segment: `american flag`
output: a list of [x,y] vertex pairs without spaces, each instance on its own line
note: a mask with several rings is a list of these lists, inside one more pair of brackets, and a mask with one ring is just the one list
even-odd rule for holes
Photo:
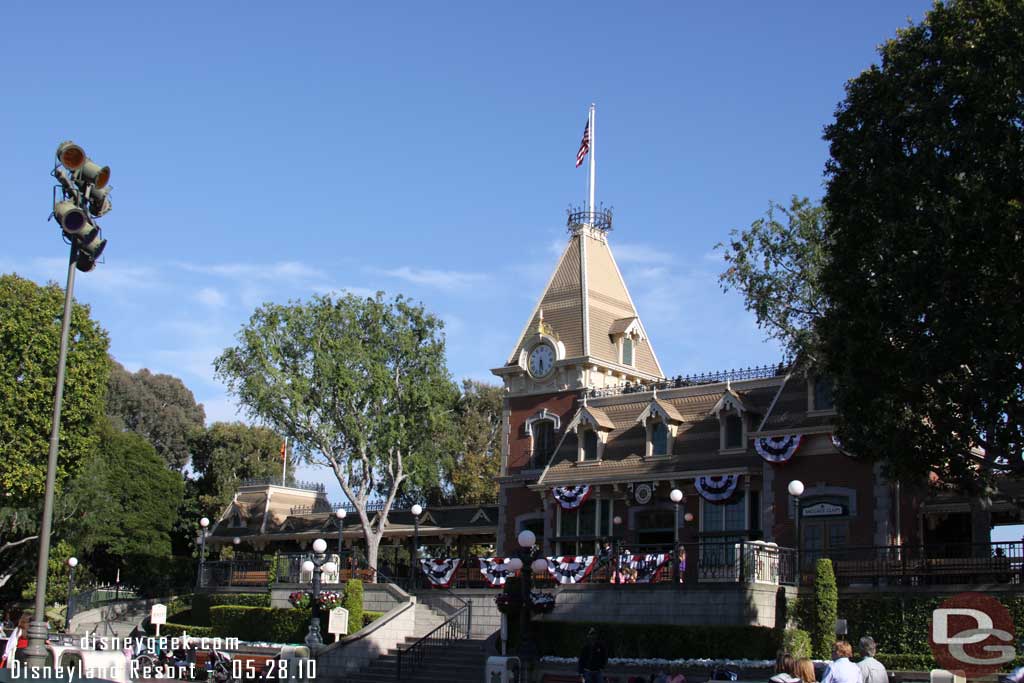
[[583,135],[578,153],[577,152],[576,165],[577,169],[582,164],[584,159],[590,148],[589,118],[588,120]]

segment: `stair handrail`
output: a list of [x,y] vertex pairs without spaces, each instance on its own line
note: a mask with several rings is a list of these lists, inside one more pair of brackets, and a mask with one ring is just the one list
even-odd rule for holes
[[[420,665],[427,654],[428,650],[439,645],[446,646],[455,640],[469,638],[469,631],[471,607],[469,603],[455,596],[464,603],[460,608],[441,624],[425,635],[419,638],[405,649],[397,648],[396,681],[402,681],[403,660],[410,661],[415,666]],[[461,620],[465,618],[465,629],[459,629],[456,622]],[[460,630],[466,635],[457,637],[453,635]]]

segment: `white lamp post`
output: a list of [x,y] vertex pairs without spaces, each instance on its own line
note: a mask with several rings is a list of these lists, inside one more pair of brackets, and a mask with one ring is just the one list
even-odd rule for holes
[[677,588],[680,584],[679,565],[679,543],[680,509],[685,497],[682,491],[678,487],[671,490],[669,497],[674,506],[674,524],[673,528],[674,534],[674,548],[672,558],[674,583]]
[[795,479],[790,481],[787,488],[788,492],[795,500],[795,513],[796,553],[797,581],[799,586],[802,570],[802,559],[801,555],[802,541],[801,534],[802,496],[805,491],[805,487],[802,481]]
[[67,559],[67,564],[69,568],[69,580],[67,597],[66,618],[67,630],[70,634],[70,629],[71,619],[73,615],[73,602],[74,580],[75,569],[78,564],[78,559],[72,556]]
[[413,588],[418,587],[419,582],[420,562],[419,531],[419,518],[424,509],[423,506],[417,503],[412,506],[410,510],[412,514],[414,523],[414,539],[413,558],[411,563],[412,577],[411,576]]
[[339,507],[335,512],[335,516],[338,526],[338,545],[337,550],[340,562],[343,546],[343,528],[344,520],[347,515],[347,510],[343,507]]

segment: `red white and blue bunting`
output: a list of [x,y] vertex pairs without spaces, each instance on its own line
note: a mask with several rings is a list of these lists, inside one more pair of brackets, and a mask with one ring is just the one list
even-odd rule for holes
[[754,446],[757,453],[766,461],[777,464],[786,462],[793,456],[801,444],[802,438],[799,434],[763,437],[755,439]]
[[450,559],[421,559],[420,562],[422,571],[432,585],[443,588],[447,588],[453,579],[458,568],[461,563],[461,559],[448,558]]
[[555,580],[562,584],[578,583],[584,580],[594,568],[597,560],[596,556],[563,556],[559,557],[548,557],[548,570]]
[[635,583],[649,583],[660,568],[669,563],[671,559],[671,554],[667,553],[660,553],[656,554],[648,554],[638,555],[625,554],[620,556],[619,561],[619,572],[628,567],[636,572]]
[[490,586],[495,588],[504,586],[508,577],[516,574],[509,565],[511,558],[479,558],[480,566],[480,570],[488,582]]
[[849,457],[855,457],[854,454],[850,453],[844,446],[841,439],[836,435],[832,433],[831,438],[832,445],[841,453]]
[[695,487],[699,494],[706,500],[713,502],[725,501],[731,497],[735,491],[739,482],[740,475],[736,474],[729,474],[727,475],[711,476],[705,475],[698,477],[695,481]]
[[579,507],[588,499],[592,490],[590,485],[578,485],[576,486],[561,486],[552,488],[552,495],[561,507],[566,510],[571,510]]

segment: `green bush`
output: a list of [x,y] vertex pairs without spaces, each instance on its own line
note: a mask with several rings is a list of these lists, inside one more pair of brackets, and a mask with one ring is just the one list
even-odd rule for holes
[[364,627],[370,625],[375,621],[383,616],[384,612],[364,611],[363,616],[362,626]]
[[729,658],[774,659],[780,644],[777,630],[765,627],[747,626],[690,626],[541,621],[532,623],[535,634],[534,641],[539,644],[542,655],[575,656],[582,648],[589,628],[595,627],[603,639],[610,644],[611,656],[629,658]]
[[193,619],[197,623],[206,625],[210,624],[210,607],[228,605],[262,607],[270,607],[270,593],[227,593],[223,594],[197,593],[192,597],[192,607]]
[[[213,635],[220,637],[234,637],[247,641],[266,641],[280,643],[301,643],[306,636],[311,615],[309,610],[228,605],[212,606],[209,611]],[[326,634],[325,619],[321,618],[321,632]]]
[[832,563],[830,559],[825,558],[817,560],[815,568],[814,595],[814,619],[811,631],[814,655],[818,658],[827,660],[831,658],[832,645],[835,641],[835,626],[838,613],[838,592]]
[[799,629],[786,629],[783,633],[781,650],[790,654],[795,658],[810,658],[812,654],[812,643],[810,634],[807,631]]
[[357,579],[350,579],[345,585],[342,606],[348,610],[349,616],[348,631],[351,635],[363,627],[363,584],[361,580]]

